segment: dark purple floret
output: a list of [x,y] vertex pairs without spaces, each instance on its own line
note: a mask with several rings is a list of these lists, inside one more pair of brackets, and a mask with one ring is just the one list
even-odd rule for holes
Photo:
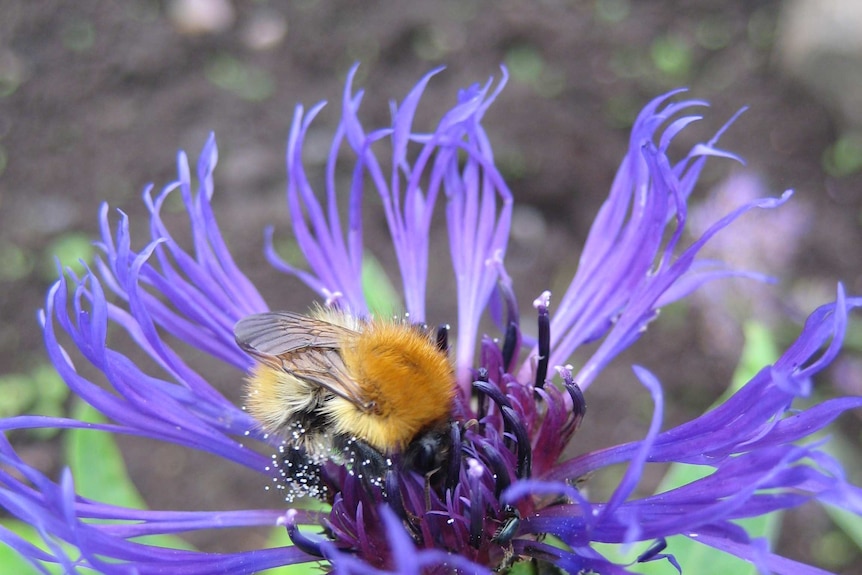
[[548,308],[548,300],[551,294],[547,292],[543,296],[536,301],[534,305],[538,311],[538,332],[537,355],[536,377],[534,387],[539,388],[544,387],[547,378],[550,350],[550,343],[551,339],[550,328],[550,316]]

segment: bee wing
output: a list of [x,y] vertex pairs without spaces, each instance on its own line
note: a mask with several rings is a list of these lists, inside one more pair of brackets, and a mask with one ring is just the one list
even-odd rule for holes
[[274,357],[287,353],[292,353],[305,348],[315,348],[338,349],[345,336],[354,334],[352,330],[329,322],[286,311],[277,311],[251,315],[240,320],[234,327],[235,339],[242,349],[254,355]]
[[349,376],[341,355],[337,350],[322,348],[308,348],[302,352],[283,359],[281,367],[284,371],[304,381],[320,386],[328,391],[349,401],[364,411],[373,409],[373,404],[366,398],[357,382]]
[[320,386],[365,410],[370,410],[374,406],[364,397],[359,386],[349,375],[339,350],[345,338],[357,334],[354,330],[322,320],[291,312],[279,311],[252,315],[240,320],[234,327],[235,340],[242,349],[267,364],[305,381]]

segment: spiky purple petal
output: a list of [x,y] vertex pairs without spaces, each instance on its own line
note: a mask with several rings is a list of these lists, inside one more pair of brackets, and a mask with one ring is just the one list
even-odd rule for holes
[[[459,313],[454,357],[460,391],[448,434],[454,453],[438,471],[425,477],[395,466],[374,482],[333,461],[320,465],[330,510],[317,515],[295,510],[192,512],[129,510],[78,497],[67,470],[56,484],[22,462],[4,439],[0,445],[0,505],[41,533],[45,551],[0,527],[0,538],[37,565],[55,563],[69,573],[82,565],[107,573],[250,573],[271,567],[326,558],[333,571],[347,573],[482,573],[527,559],[573,572],[630,573],[592,547],[592,543],[651,544],[634,562],[665,560],[679,570],[666,538],[681,534],[779,573],[821,572],[777,556],[733,522],[817,500],[862,513],[862,489],[849,483],[838,463],[807,439],[846,410],[862,407],[862,397],[840,397],[795,411],[794,400],[810,395],[813,377],[834,359],[843,341],[849,311],[862,303],[839,290],[835,302],[813,312],[794,345],[720,406],[686,424],[661,432],[663,398],[659,382],[643,367],[634,374],[649,391],[656,407],[644,439],[557,461],[586,415],[585,390],[612,359],[639,337],[660,308],[715,278],[762,276],[695,259],[704,244],[750,209],[779,207],[789,196],[748,201],[711,226],[689,246],[681,246],[687,219],[687,203],[707,158],[741,159],[715,145],[736,115],[706,143],[698,144],[676,163],[667,156],[671,142],[700,116],[680,115],[703,102],[669,102],[672,93],[652,101],[637,119],[627,153],[586,242],[578,272],[555,307],[547,293],[536,300],[537,340],[524,336],[516,298],[504,265],[513,199],[497,168],[481,119],[505,82],[467,88],[429,134],[412,127],[419,100],[437,69],[424,76],[393,111],[390,126],[366,131],[358,116],[363,93],[353,91],[354,66],[342,94],[341,115],[325,165],[323,203],[305,171],[302,149],[321,106],[296,109],[287,149],[287,198],[295,237],[310,269],[279,260],[268,234],[267,255],[276,268],[299,277],[327,303],[363,316],[370,313],[362,286],[364,188],[370,182],[382,203],[402,279],[406,310],[413,321],[424,322],[431,220],[437,199],[443,194]],[[49,290],[41,320],[49,356],[70,389],[110,418],[108,423],[91,424],[68,419],[25,416],[0,421],[2,431],[50,425],[148,437],[210,452],[270,476],[273,461],[243,443],[254,440],[278,453],[277,441],[261,433],[252,419],[226,399],[174,349],[174,342],[185,342],[243,374],[251,362],[233,342],[232,326],[241,317],[268,307],[233,261],[223,241],[210,204],[217,150],[210,137],[197,164],[198,191],[194,192],[186,155],[178,154],[178,179],[154,197],[148,187],[143,198],[150,215],[150,241],[138,251],[132,247],[129,219],[122,212],[114,225],[105,206],[101,213],[103,259],[79,278],[68,272]],[[144,535],[255,525],[284,527],[295,546],[222,555],[160,548],[130,540]],[[708,475],[655,495],[641,496],[635,490],[647,464],[670,462],[705,466]],[[595,471],[621,462],[628,468],[607,501],[590,500],[579,480]],[[160,215],[168,196],[179,191],[188,214],[191,249],[182,248]],[[118,327],[154,362],[156,374],[135,364],[109,341],[110,326]],[[479,335],[479,319],[486,309],[501,328],[502,340]],[[353,152],[349,183],[341,192],[338,158],[344,147]],[[585,343],[602,340],[576,370],[564,362]],[[104,375],[104,385],[88,379],[80,360]],[[449,347],[446,329],[437,334],[440,348]],[[323,535],[299,528],[318,521]],[[518,357],[522,345],[535,346],[531,353]],[[563,546],[548,545],[546,536],[553,535]],[[120,301],[108,302],[106,289]]]

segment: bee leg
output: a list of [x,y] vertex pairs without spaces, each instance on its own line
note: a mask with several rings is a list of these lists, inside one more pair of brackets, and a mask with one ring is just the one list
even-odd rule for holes
[[392,466],[391,460],[385,455],[367,443],[354,437],[341,435],[334,438],[335,448],[342,450],[344,462],[351,472],[366,484],[384,487],[386,473]]
[[329,489],[330,482],[322,465],[312,460],[304,449],[293,446],[284,446],[279,460],[281,473],[288,485],[300,491],[304,494],[323,500],[328,500],[328,495],[333,492]]

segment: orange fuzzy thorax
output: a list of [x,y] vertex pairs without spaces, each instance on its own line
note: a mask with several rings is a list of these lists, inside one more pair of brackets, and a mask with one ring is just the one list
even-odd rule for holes
[[455,392],[453,369],[447,357],[427,335],[408,324],[384,321],[374,321],[367,324],[361,333],[345,342],[342,348],[342,356],[352,378],[359,384],[368,400],[374,404],[370,412],[364,412],[356,406],[339,398],[328,407],[338,431],[364,440],[379,450],[388,453],[401,450],[420,432],[447,420],[450,416]]

